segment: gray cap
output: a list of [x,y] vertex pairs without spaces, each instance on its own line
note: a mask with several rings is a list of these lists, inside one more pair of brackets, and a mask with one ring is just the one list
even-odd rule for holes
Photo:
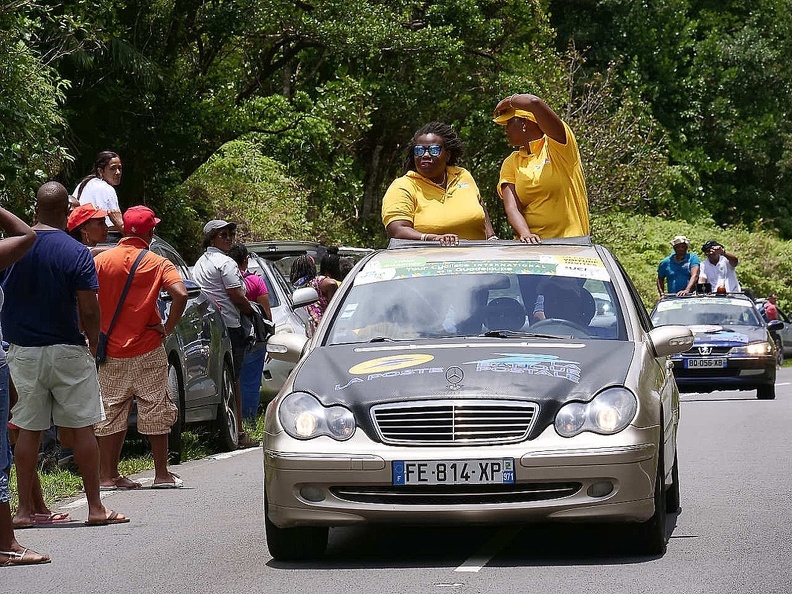
[[237,226],[237,224],[232,222],[228,222],[224,220],[211,220],[204,226],[203,231],[205,235],[207,235],[219,230],[230,227],[233,231]]

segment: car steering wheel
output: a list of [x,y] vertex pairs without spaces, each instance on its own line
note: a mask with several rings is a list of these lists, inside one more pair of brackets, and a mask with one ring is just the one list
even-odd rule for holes
[[[574,322],[561,318],[548,318],[531,324],[529,328],[529,332],[537,331],[541,330],[547,333],[559,333],[568,334],[571,329],[571,335],[575,338],[589,338],[592,336],[588,329]],[[560,329],[554,331],[555,327]]]

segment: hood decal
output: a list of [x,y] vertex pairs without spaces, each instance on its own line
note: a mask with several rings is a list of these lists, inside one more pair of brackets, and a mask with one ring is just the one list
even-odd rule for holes
[[561,359],[555,355],[527,353],[494,353],[500,357],[476,361],[465,362],[464,365],[476,365],[476,371],[487,371],[499,373],[512,373],[532,375],[543,375],[565,379],[574,383],[579,383],[581,376],[581,368],[579,362]]

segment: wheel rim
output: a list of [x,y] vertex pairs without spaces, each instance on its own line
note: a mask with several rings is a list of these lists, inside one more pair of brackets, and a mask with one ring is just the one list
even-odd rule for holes
[[177,370],[173,364],[169,364],[168,369],[168,377],[167,388],[170,399],[179,408],[179,382]]
[[236,435],[237,422],[236,413],[234,409],[234,385],[230,374],[226,368],[223,373],[224,392],[222,405],[224,408],[224,414],[227,426],[228,435],[232,436]]

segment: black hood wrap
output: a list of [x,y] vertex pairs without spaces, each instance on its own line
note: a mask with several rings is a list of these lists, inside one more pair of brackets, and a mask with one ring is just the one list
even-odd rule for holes
[[536,438],[552,422],[560,406],[572,400],[587,401],[605,387],[623,385],[635,349],[632,342],[596,340],[582,340],[574,343],[540,342],[510,341],[494,342],[488,339],[482,344],[452,341],[413,343],[406,349],[399,345],[341,345],[316,348],[302,364],[294,381],[294,390],[312,393],[325,405],[342,404],[352,410],[359,426],[373,441],[379,441],[370,416],[370,407],[377,404],[399,402],[456,399],[507,399],[539,403],[539,416],[528,439]]

